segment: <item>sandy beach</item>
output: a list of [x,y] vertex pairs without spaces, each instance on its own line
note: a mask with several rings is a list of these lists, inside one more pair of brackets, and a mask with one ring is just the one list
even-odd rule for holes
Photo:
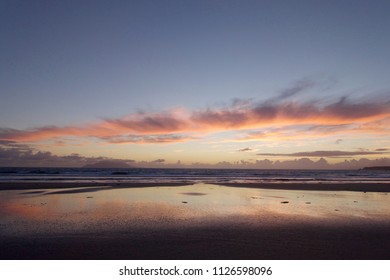
[[7,259],[390,259],[390,194],[390,184],[254,184],[228,184],[224,185],[206,184],[185,185],[181,184],[129,183],[112,184],[31,182],[27,183],[11,183],[1,182],[0,187],[0,259]]

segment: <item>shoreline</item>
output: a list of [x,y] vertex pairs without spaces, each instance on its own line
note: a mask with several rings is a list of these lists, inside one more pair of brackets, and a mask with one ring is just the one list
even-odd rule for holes
[[265,189],[282,190],[288,190],[311,191],[342,191],[365,192],[383,192],[385,193],[390,192],[390,183],[360,183],[355,183],[220,183],[216,184],[228,187],[245,188]]
[[115,183],[106,183],[84,182],[0,182],[0,191],[9,190],[23,190],[46,189],[67,189],[86,188],[107,187],[107,189],[128,188],[158,187],[177,187],[182,186],[193,185],[193,183]]
[[[268,189],[281,190],[320,191],[342,191],[365,192],[381,192],[385,193],[390,192],[390,183],[362,183],[358,182],[344,183],[281,183],[233,183],[211,182],[206,182],[203,184],[209,184],[228,187],[243,188]],[[85,191],[89,188],[104,187],[108,189],[137,188],[154,187],[178,187],[198,184],[191,182],[175,182],[169,183],[165,182],[159,183],[155,182],[151,183],[140,182],[142,183],[114,182],[107,183],[103,182],[23,182],[0,182],[0,191],[21,190],[52,189],[69,189],[86,188]]]

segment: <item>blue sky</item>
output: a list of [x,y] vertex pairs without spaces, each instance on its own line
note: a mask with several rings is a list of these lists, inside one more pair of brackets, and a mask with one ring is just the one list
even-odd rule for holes
[[[31,140],[8,136],[9,129],[31,134],[46,127],[60,128],[92,125],[110,119],[131,118],[142,112],[143,116],[160,116],[174,110],[186,111],[189,115],[208,110],[222,110],[233,107],[237,100],[255,105],[273,100],[303,84],[308,85],[288,97],[290,102],[315,103],[318,108],[336,103],[345,95],[351,104],[383,104],[389,101],[390,46],[389,17],[390,5],[389,1],[0,1],[0,95],[0,128],[3,132],[0,140],[18,142],[60,155],[72,153],[118,157],[123,151],[123,145],[117,146],[118,152],[111,153],[95,140],[82,150],[67,143],[73,137],[88,139],[97,135],[64,134]],[[192,141],[200,138],[206,143],[229,139],[247,129],[258,129],[251,124],[233,128],[224,126],[215,132],[223,134],[201,133],[186,130],[158,131],[164,135],[181,132],[192,137],[185,150],[195,146],[207,154],[212,150]],[[346,150],[385,148],[390,147],[389,138],[375,135],[360,144],[353,144],[354,138]],[[165,157],[174,150],[182,150],[182,147],[159,145],[148,148]],[[287,145],[286,153],[306,151],[309,147],[297,148],[297,142],[287,143],[283,139],[280,146]],[[133,141],[126,148],[129,154],[145,148]],[[49,145],[53,139],[70,145],[63,145],[61,149]],[[345,136],[341,133],[328,140],[333,143]],[[388,114],[383,114],[374,121],[388,121]],[[140,135],[157,136],[155,129],[149,133],[143,131]],[[268,132],[285,124],[276,122],[272,129],[268,126]],[[244,147],[234,145],[230,149],[234,151]],[[317,149],[333,149],[329,144]],[[191,152],[184,157],[190,162]],[[138,155],[136,160],[141,160],[144,156]],[[227,155],[225,160],[234,160]],[[216,158],[223,160],[220,153]]]

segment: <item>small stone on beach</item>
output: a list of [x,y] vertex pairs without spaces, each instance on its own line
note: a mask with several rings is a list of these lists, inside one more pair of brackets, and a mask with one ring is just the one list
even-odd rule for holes
[[283,201],[280,203],[285,204],[289,203],[289,201]]
[[182,201],[183,204],[187,204],[189,202],[185,201]]

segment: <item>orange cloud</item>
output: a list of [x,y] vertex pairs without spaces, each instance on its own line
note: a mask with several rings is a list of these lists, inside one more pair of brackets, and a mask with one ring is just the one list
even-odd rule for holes
[[265,127],[271,125],[306,124],[331,125],[336,125],[354,122],[369,122],[380,120],[384,118],[390,117],[390,111],[388,105],[381,103],[348,103],[344,97],[340,101],[323,107],[312,103],[307,103],[287,102],[279,104],[264,103],[247,108],[216,110],[209,109],[194,113],[191,120],[196,124],[215,128],[240,129],[256,128]]
[[144,113],[134,114],[127,116],[123,118],[106,120],[98,126],[114,131],[127,131],[132,133],[147,134],[163,134],[188,130],[189,125],[188,121],[180,117],[178,111],[169,111],[171,112],[166,112],[154,114],[148,114]]
[[169,135],[121,135],[101,137],[99,138],[109,143],[113,144],[117,144],[138,143],[136,144],[166,143],[183,142],[188,141],[194,139],[194,137],[184,136],[186,135],[171,134],[167,134]]
[[[388,133],[388,126],[390,118],[390,107],[386,101],[351,103],[345,97],[340,100],[328,105],[312,102],[301,103],[297,102],[271,101],[262,103],[246,102],[240,105],[222,109],[209,109],[191,112],[186,112],[182,110],[175,110],[157,113],[138,113],[115,119],[108,119],[92,124],[78,125],[62,127],[50,126],[28,130],[0,129],[0,141],[31,142],[71,136],[76,137],[89,137],[96,138],[109,143],[167,143],[187,141],[193,139],[193,134],[227,131],[283,127],[290,127],[285,131],[272,131],[267,133],[283,134],[287,137],[291,137],[300,130],[299,125],[308,125],[310,129],[302,132],[321,135],[342,132],[348,132],[352,133],[362,131],[373,133]],[[247,137],[258,137],[259,135],[252,134]],[[293,126],[298,126],[295,130]]]

